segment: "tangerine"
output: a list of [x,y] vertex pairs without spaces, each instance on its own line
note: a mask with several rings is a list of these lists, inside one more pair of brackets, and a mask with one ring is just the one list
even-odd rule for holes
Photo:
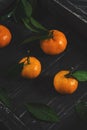
[[21,59],[19,63],[25,62],[24,63],[23,68],[21,72],[21,75],[26,78],[31,78],[29,79],[35,78],[39,76],[41,71],[41,65],[40,61],[35,57],[31,56],[29,57],[25,57]]
[[67,75],[71,72],[67,70],[63,70],[59,72],[54,76],[53,84],[55,89],[55,90],[61,94],[71,94],[76,91],[76,90],[78,87],[78,82],[75,78],[71,77],[67,77]]
[[0,25],[0,48],[2,48],[8,45],[10,42],[12,38],[12,35],[10,31],[6,26],[2,25]]
[[67,44],[67,39],[64,33],[58,30],[50,30],[49,33],[49,35],[53,35],[51,36],[53,37],[46,39],[40,41],[40,46],[44,53],[51,55],[54,55],[62,53],[66,48]]

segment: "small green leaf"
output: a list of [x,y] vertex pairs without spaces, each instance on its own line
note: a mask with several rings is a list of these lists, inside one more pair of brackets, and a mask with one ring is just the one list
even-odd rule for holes
[[30,18],[32,14],[32,7],[30,3],[29,4],[28,0],[21,0],[22,3],[24,8],[25,13],[28,18]]
[[5,90],[1,88],[0,89],[0,100],[8,107],[10,107],[11,103],[10,105],[10,100]]
[[32,17],[30,19],[32,25],[38,29],[45,31],[46,31],[48,30],[37,21]]
[[51,108],[47,105],[43,104],[34,103],[30,103],[26,105],[28,111],[35,117],[37,117],[35,118],[43,121],[54,122],[60,121],[59,120],[59,118],[56,112]]
[[31,31],[34,32],[38,32],[35,28],[34,30],[34,26],[33,28],[28,18],[22,18],[22,20],[24,24],[26,27],[27,28]]
[[73,73],[72,74],[73,78],[74,77],[79,81],[87,81],[87,71],[77,71]]
[[82,101],[80,102],[76,105],[76,111],[79,117],[84,120],[87,121],[87,102]]

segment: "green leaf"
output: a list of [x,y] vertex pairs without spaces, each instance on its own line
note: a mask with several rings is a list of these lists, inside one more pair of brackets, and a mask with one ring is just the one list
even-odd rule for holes
[[48,30],[37,21],[32,17],[31,16],[30,20],[33,26],[37,28],[38,29],[45,31],[46,31]]
[[0,100],[8,107],[10,107],[11,103],[10,105],[10,100],[6,92],[3,88],[0,88]]
[[54,122],[60,121],[59,120],[59,118],[56,112],[51,108],[47,105],[38,103],[30,103],[26,105],[28,111],[35,117],[37,117],[35,118],[43,121]]
[[82,101],[80,102],[76,105],[76,111],[79,117],[84,120],[87,121],[87,102]]
[[35,32],[39,32],[37,30],[33,28],[28,18],[22,18],[22,20],[23,22],[27,29],[28,28],[30,31]]
[[[28,29],[30,29],[31,31],[33,31],[33,32],[38,32],[38,30],[36,30],[36,29],[40,29],[41,30],[47,31],[47,29],[41,25],[39,22],[37,22],[33,17],[31,17],[32,16],[32,7],[30,3],[27,0],[22,0],[22,3],[24,8],[24,11],[26,15],[26,18],[24,18],[22,20],[25,26],[27,27]],[[36,29],[35,28],[36,28]]]
[[85,70],[81,71],[77,71],[73,73],[72,74],[73,78],[74,77],[79,81],[87,81],[87,71],[83,71]]
[[25,13],[28,18],[30,18],[32,14],[32,7],[30,3],[29,4],[28,0],[21,0],[22,3],[24,8]]

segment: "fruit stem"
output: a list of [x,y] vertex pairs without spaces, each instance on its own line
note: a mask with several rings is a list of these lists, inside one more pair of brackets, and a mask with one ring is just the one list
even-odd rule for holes
[[72,66],[71,69],[69,73],[64,76],[67,78],[73,77],[72,74],[75,70],[74,66],[73,68]]
[[49,33],[49,37],[53,39],[53,31]]
[[71,72],[67,74],[66,73],[65,77],[68,78],[72,77],[72,73]]
[[30,50],[28,50],[27,53],[28,53],[27,60],[27,64],[30,64],[30,58],[29,53],[30,55]]

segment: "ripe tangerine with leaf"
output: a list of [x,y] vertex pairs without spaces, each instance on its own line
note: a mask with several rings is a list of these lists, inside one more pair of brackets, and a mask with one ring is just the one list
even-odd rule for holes
[[67,46],[67,39],[64,33],[58,30],[50,30],[49,33],[49,38],[45,39],[40,41],[40,46],[44,53],[51,55],[54,55],[62,53],[66,48]]
[[23,66],[21,73],[21,76],[27,78],[33,79],[39,76],[41,72],[41,63],[36,57],[30,56],[29,57],[25,57],[20,60],[19,64],[22,63],[24,63]]
[[70,72],[71,71],[65,70],[61,70],[63,71],[59,71],[59,72],[55,74],[53,81],[53,83],[55,90],[61,94],[71,94],[75,92],[77,90],[78,86],[78,80],[73,77],[69,76]]

